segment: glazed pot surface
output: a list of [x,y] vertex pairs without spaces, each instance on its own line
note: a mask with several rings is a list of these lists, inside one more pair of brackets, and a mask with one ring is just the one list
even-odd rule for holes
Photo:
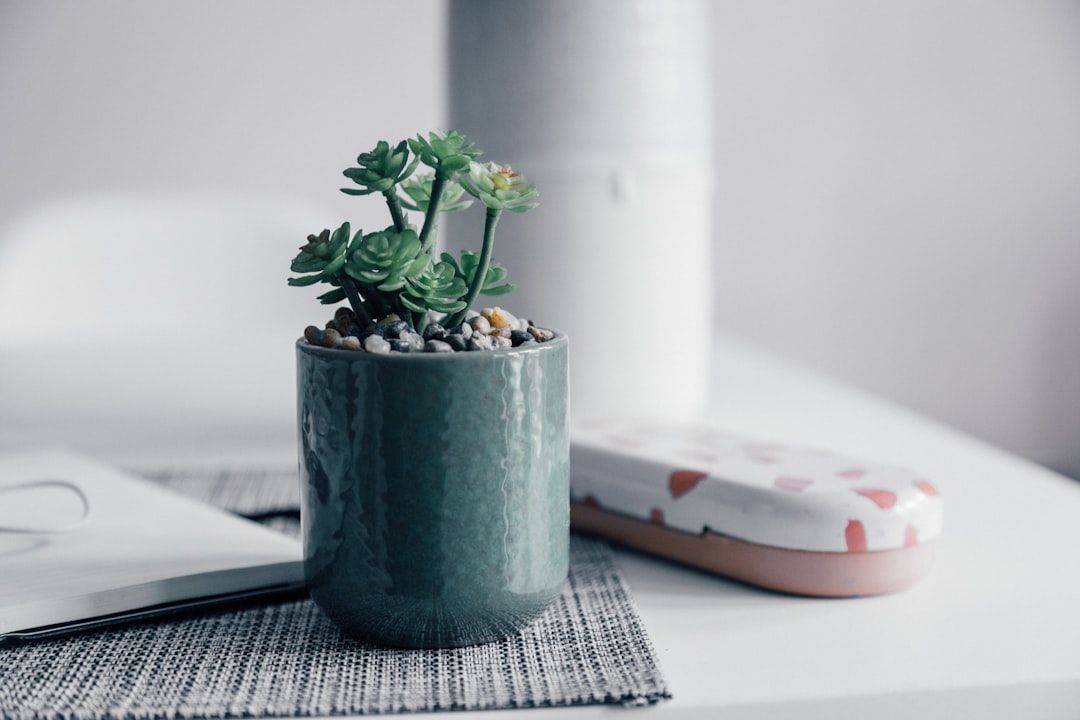
[[491,641],[515,633],[539,615],[562,588],[568,569],[569,509],[568,340],[561,334],[545,343],[498,351],[379,355],[318,347],[297,341],[298,418],[305,571],[313,599],[339,627],[356,638],[385,645],[408,647],[446,647]]

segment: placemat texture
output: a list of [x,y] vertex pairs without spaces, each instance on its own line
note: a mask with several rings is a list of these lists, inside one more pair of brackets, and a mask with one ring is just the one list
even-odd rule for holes
[[[392,650],[372,646],[346,638],[308,599],[141,624],[46,641],[0,647],[0,719],[9,720],[278,717],[605,704],[648,704],[670,697],[646,633],[606,542],[574,535],[571,540],[570,574],[565,590],[542,617],[515,637],[484,645],[442,650]],[[152,479],[237,512],[249,513],[298,505],[296,473],[258,471],[143,473]],[[284,519],[275,523],[282,530],[296,534],[296,523]]]

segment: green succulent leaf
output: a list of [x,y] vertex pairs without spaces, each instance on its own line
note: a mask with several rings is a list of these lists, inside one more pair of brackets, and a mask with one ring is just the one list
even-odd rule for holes
[[[426,213],[430,202],[434,173],[427,173],[420,175],[414,175],[399,185],[405,196],[400,198],[403,207],[409,210]],[[472,205],[473,200],[465,195],[463,188],[455,182],[448,181],[444,184],[439,207],[440,212],[445,213],[463,211]]]
[[485,278],[485,286],[493,285],[503,280],[508,273],[507,269],[504,267],[493,263],[489,268]]
[[[466,285],[471,286],[475,277],[479,263],[480,254],[463,249],[460,254],[460,263],[450,254],[445,252],[441,254],[440,258],[443,263],[450,265]],[[515,290],[516,286],[508,283],[500,284],[508,274],[508,269],[492,261],[484,277],[484,282],[480,290],[481,294],[492,296],[503,295]]]
[[417,275],[424,271],[431,260],[430,255],[422,254],[411,263],[404,274],[407,277],[412,277]]
[[449,158],[441,163],[441,168],[444,172],[453,173],[469,168],[470,158],[461,155],[457,155]]
[[[447,264],[452,267],[456,275],[463,276],[463,273],[456,259],[453,255],[447,252],[443,252],[440,256],[440,261]],[[467,252],[466,250],[461,252]]]
[[309,286],[321,281],[323,279],[317,275],[312,275],[310,276],[304,276],[293,278],[287,278],[287,285],[297,287]]
[[375,192],[386,192],[409,177],[418,165],[420,158],[416,156],[409,160],[409,142],[405,140],[392,147],[385,141],[379,141],[373,150],[360,154],[357,158],[358,167],[347,168],[343,171],[343,175],[362,187],[362,190],[342,188],[342,192],[352,195],[363,195]]
[[420,303],[415,302],[406,294],[402,294],[400,298],[402,305],[407,309],[413,312],[423,313],[427,312],[428,308]]
[[405,278],[400,276],[394,276],[376,285],[377,289],[383,292],[392,292],[400,290],[405,285]]
[[516,285],[512,284],[505,284],[494,287],[485,287],[480,293],[489,296],[501,296],[509,293],[516,289]]
[[327,305],[331,305],[339,303],[347,299],[346,291],[339,287],[328,292],[318,296],[320,303]]
[[458,181],[465,191],[485,204],[488,208],[500,211],[525,212],[538,206],[536,199],[539,193],[535,186],[528,182],[523,174],[514,171],[508,166],[501,166],[491,162],[484,164],[473,161],[469,165],[468,175],[459,177]]
[[350,229],[349,222],[344,222],[332,235],[328,229],[324,229],[318,236],[309,234],[306,244],[300,247],[300,251],[292,261],[290,268],[293,272],[302,273],[300,277],[288,278],[288,284],[294,286],[307,286],[319,282],[328,281],[344,268],[346,263]]
[[465,308],[462,298],[469,290],[452,265],[444,262],[430,263],[421,273],[406,280],[405,289],[401,296],[402,303],[409,309],[415,312],[421,312],[429,310],[446,313],[453,313]]
[[466,142],[465,137],[454,131],[432,131],[426,139],[421,135],[409,140],[409,146],[413,153],[426,165],[434,169],[439,177],[447,180],[455,173],[467,168],[471,162],[481,155],[481,151],[472,144]]
[[385,230],[368,234],[353,243],[353,248],[349,254],[344,269],[349,276],[362,283],[376,286],[379,290],[388,292],[398,290],[404,285],[405,279],[419,273],[430,260],[427,256],[420,256],[420,242],[415,229],[407,228],[399,233],[392,227]]

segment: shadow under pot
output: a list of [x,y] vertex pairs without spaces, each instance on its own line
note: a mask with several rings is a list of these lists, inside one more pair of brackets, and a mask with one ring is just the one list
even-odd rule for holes
[[484,643],[515,634],[536,618],[561,591],[568,572],[569,517],[568,339],[559,332],[551,341],[495,351],[373,354],[314,346],[302,339],[297,342],[299,452],[305,573],[314,601],[345,633],[360,640],[397,647],[447,647]]

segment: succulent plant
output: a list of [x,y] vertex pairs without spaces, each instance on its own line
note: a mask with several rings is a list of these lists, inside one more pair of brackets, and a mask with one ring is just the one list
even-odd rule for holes
[[483,202],[489,210],[507,210],[513,212],[525,212],[537,206],[535,199],[538,195],[536,188],[527,182],[524,176],[514,171],[508,166],[500,166],[493,163],[482,164],[474,161],[469,164],[469,174],[459,180],[464,191]]
[[407,228],[399,233],[392,228],[364,235],[353,245],[344,267],[346,273],[360,283],[373,286],[378,290],[385,292],[399,290],[403,287],[407,278],[417,275],[430,263],[430,258],[419,253],[420,243],[415,230]]
[[444,262],[428,264],[422,272],[406,280],[406,290],[401,296],[401,302],[409,310],[420,313],[431,311],[446,313],[453,313],[465,308],[464,302],[461,298],[467,292],[467,286],[452,264]]
[[[412,176],[400,184],[400,188],[407,196],[400,199],[402,206],[406,209],[426,213],[430,203],[434,179],[434,173],[425,173]],[[440,212],[458,212],[466,209],[472,205],[473,200],[465,196],[464,188],[459,184],[454,183],[444,186],[440,202]]]
[[309,235],[306,244],[300,248],[300,252],[292,262],[290,268],[293,272],[306,273],[300,277],[287,279],[289,284],[295,286],[306,286],[331,278],[343,268],[346,262],[346,252],[348,240],[349,226],[347,222],[332,235],[327,228],[318,235]]
[[417,155],[409,163],[409,152],[406,141],[401,142],[392,149],[386,141],[380,141],[372,151],[360,154],[357,159],[359,167],[346,169],[343,174],[364,189],[342,188],[342,192],[352,195],[364,195],[376,192],[386,192],[405,179],[415,170],[420,159]]
[[454,174],[466,169],[483,152],[471,144],[466,142],[464,136],[452,130],[448,132],[432,131],[426,139],[421,135],[408,141],[409,147],[421,162],[435,170],[436,177],[445,180],[451,179]]
[[[479,295],[502,295],[515,288],[505,281],[507,270],[492,260],[496,225],[503,210],[518,213],[536,208],[538,192],[522,175],[503,165],[477,162],[482,152],[456,131],[435,131],[393,144],[383,141],[357,157],[357,167],[346,168],[342,174],[360,187],[340,189],[343,193],[358,196],[382,193],[393,223],[382,231],[353,233],[349,222],[309,237],[289,267],[299,276],[288,278],[288,284],[302,287],[324,282],[332,288],[317,298],[325,305],[347,301],[360,324],[372,325],[393,314],[420,333],[434,317],[447,327],[460,324]],[[434,257],[439,214],[465,210],[474,203],[470,196],[484,204],[486,218],[480,252],[462,251],[458,260],[447,253]],[[424,214],[419,230],[409,222],[408,211]],[[414,174],[420,164],[430,168],[429,172]]]
[[[490,263],[480,290],[481,294],[492,296],[501,295],[508,293],[515,289],[514,285],[507,283],[500,284],[509,272],[502,266],[493,262]],[[466,284],[471,286],[476,276],[480,258],[479,254],[466,250],[461,250],[460,264],[448,253],[442,253],[441,257],[443,261],[452,265],[456,273],[465,280]]]

